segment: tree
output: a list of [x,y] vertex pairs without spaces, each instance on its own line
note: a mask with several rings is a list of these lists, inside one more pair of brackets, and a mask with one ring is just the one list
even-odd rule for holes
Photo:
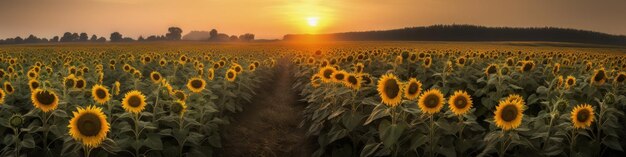
[[137,41],[145,41],[144,37],[142,36],[140,36]]
[[79,36],[79,41],[84,42],[88,41],[88,34],[83,32],[83,34],[82,32]]
[[59,42],[59,36],[54,36],[51,40],[50,38],[50,42]]
[[97,42],[106,42],[106,38],[105,37],[102,37],[98,38]]
[[111,32],[110,38],[109,38],[111,42],[121,42],[123,39],[122,33],[121,35],[119,32],[113,32],[112,34]]
[[60,42],[71,42],[73,40],[72,37],[72,33],[68,32],[65,32],[63,36],[61,37]]
[[23,39],[21,37],[17,36],[14,40],[15,45],[16,44],[20,44],[23,43]]
[[167,41],[168,40],[179,40],[181,39],[183,30],[181,28],[177,27],[170,27],[169,29],[168,27],[168,32],[170,32],[166,34]]
[[24,43],[37,43],[41,40],[35,36],[31,34],[31,35],[24,40]]
[[245,33],[247,34],[240,35],[239,39],[242,41],[253,41],[255,37],[255,35],[250,33]]
[[91,36],[90,41],[92,42],[96,42],[98,38],[97,37],[95,34]]
[[218,34],[217,30],[216,29],[212,29],[209,34],[210,34],[209,40],[213,41],[216,40],[217,40]]
[[76,42],[74,41],[79,41],[79,37],[80,37],[78,33],[73,33],[71,36],[71,41]]
[[239,38],[235,35],[231,35],[229,40],[232,41],[239,41]]

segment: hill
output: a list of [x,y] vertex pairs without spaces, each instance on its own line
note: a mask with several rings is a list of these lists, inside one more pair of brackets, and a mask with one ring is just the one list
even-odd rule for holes
[[434,26],[416,27],[411,27],[399,29],[358,32],[352,32],[325,34],[289,34],[284,36],[283,40],[288,41],[319,40],[352,41],[536,41],[559,42],[585,43],[590,44],[626,45],[626,36],[620,35],[614,35],[591,31],[565,28],[545,27],[520,28],[508,27],[489,27],[470,25],[432,25]]

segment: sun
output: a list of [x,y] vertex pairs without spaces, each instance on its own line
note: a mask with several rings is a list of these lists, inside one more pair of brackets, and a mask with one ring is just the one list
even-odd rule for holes
[[317,17],[309,17],[305,20],[307,20],[307,24],[311,27],[316,27],[318,24],[319,18]]

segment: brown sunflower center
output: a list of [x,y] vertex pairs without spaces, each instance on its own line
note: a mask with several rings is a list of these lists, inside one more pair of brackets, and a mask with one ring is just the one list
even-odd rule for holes
[[192,80],[191,82],[191,86],[196,89],[197,89],[201,88],[203,84],[201,80]]
[[576,118],[578,122],[585,122],[589,119],[590,115],[590,112],[588,110],[584,109],[582,110],[580,110],[577,114]]
[[175,95],[179,100],[185,100],[185,96],[184,93],[180,92],[176,92]]
[[97,136],[102,128],[102,124],[99,117],[95,114],[91,113],[86,113],[79,117],[77,121],[76,126],[79,131],[81,135],[88,136]]
[[77,80],[76,84],[76,88],[83,88],[85,84],[84,80]]
[[425,106],[429,108],[433,108],[437,107],[437,106],[441,100],[440,100],[438,96],[434,94],[428,94],[430,95],[426,95],[425,102],[424,101]]
[[626,81],[626,75],[618,75],[617,79],[616,80],[616,81],[622,83],[620,82],[624,82],[625,79]]
[[104,99],[106,96],[106,91],[105,93],[104,89],[99,88],[95,90],[96,97],[98,97],[100,99]]
[[131,96],[128,100],[128,105],[132,107],[138,107],[140,106],[142,102],[141,103],[141,98],[139,96],[135,95]]
[[413,82],[409,84],[408,91],[409,94],[412,95],[416,94],[418,91],[418,89],[419,85],[417,83]]
[[242,70],[241,67],[237,66],[236,68],[235,66],[235,71],[240,72]]
[[468,99],[463,96],[458,96],[454,101],[454,106],[459,109],[464,109],[467,105]]
[[574,84],[574,80],[572,79],[568,79],[567,82],[568,85],[573,85]]
[[345,77],[345,75],[340,73],[339,74],[335,74],[334,76],[336,80],[343,80]]
[[503,120],[507,122],[510,122],[514,120],[515,120],[518,115],[518,111],[517,106],[516,108],[514,104],[506,104],[506,106],[502,109],[501,114],[502,121]]
[[6,85],[5,87],[7,92],[11,93],[13,90],[12,86],[10,85]]
[[526,72],[531,70],[532,69],[532,65],[529,63],[525,63],[527,64],[523,64],[523,71],[525,71]]
[[392,99],[397,97],[399,94],[400,89],[398,83],[395,79],[389,79],[384,82],[384,92],[388,97]]
[[487,70],[488,75],[489,74],[493,74],[497,72],[497,70],[495,66],[489,66]]
[[32,89],[37,89],[39,87],[39,83],[37,82],[31,82],[31,84],[30,84]]
[[331,69],[327,69],[323,71],[323,74],[326,79],[330,79],[333,72],[333,70]]
[[55,96],[55,95],[48,91],[41,91],[36,93],[35,97],[38,102],[43,105],[52,105],[56,99]]
[[181,103],[180,102],[176,102],[170,107],[172,107],[171,110],[172,112],[177,113],[181,113],[181,112],[183,108]]
[[604,80],[605,76],[605,72],[603,71],[599,71],[594,77],[594,81],[596,81],[596,82]]
[[153,73],[152,78],[157,81],[161,79],[161,76],[158,74],[154,74]]
[[357,80],[356,76],[349,76],[347,79],[349,83],[353,85],[357,85],[358,84],[358,80]]
[[228,72],[227,77],[232,79],[233,77],[234,79],[234,73],[232,72]]

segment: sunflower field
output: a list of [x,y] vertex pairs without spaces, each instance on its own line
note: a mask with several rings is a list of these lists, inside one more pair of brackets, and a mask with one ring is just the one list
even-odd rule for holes
[[269,79],[271,70],[276,63],[276,55],[259,49],[240,49],[229,47],[165,46],[108,45],[100,46],[73,46],[9,46],[0,48],[0,82],[2,86],[0,93],[0,149],[0,156],[134,156],[210,156],[221,147],[220,128],[231,121],[230,114],[242,111],[245,103],[249,102],[262,82]]
[[421,46],[361,44],[324,48],[306,48],[293,55],[293,63],[299,68],[293,75],[298,79],[293,85],[308,104],[304,112],[304,120],[300,125],[308,129],[307,134],[316,138],[319,147],[312,156],[444,156],[448,157],[463,156],[618,156],[624,153],[626,119],[624,112],[626,101],[626,55],[606,49],[586,49],[550,47],[525,47],[505,46],[461,47],[451,44],[441,44],[437,46]]

